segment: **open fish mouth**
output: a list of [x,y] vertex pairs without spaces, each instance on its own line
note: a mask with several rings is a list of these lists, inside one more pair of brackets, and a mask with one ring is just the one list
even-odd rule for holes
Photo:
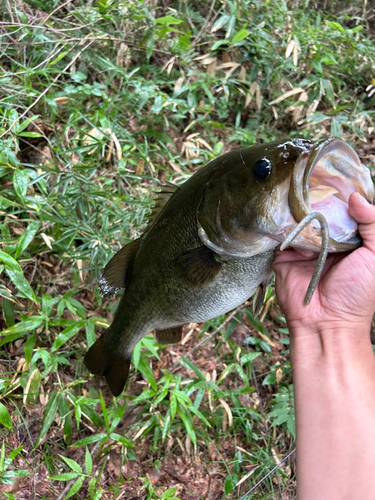
[[[293,217],[299,224],[303,218],[316,211],[324,216],[328,225],[329,233],[328,247],[330,251],[338,251],[351,250],[361,245],[361,239],[358,233],[356,221],[350,217],[348,205],[350,195],[354,192],[358,192],[373,204],[374,189],[369,169],[362,164],[356,152],[347,144],[339,139],[331,138],[314,145],[309,153],[301,155],[297,162],[292,175],[289,197],[289,203]],[[314,227],[318,227],[315,222]]]
[[358,192],[367,199],[370,203],[374,203],[374,189],[369,169],[362,164],[356,152],[347,144],[339,139],[331,138],[315,145],[311,152],[302,154],[298,160],[292,176],[289,202],[292,214],[298,224],[295,228],[286,238],[281,246],[281,250],[285,249],[299,234],[305,232],[305,238],[315,240],[317,226],[313,224],[312,234],[308,230],[307,226],[314,220],[319,222],[321,239],[318,262],[304,300],[304,304],[309,304],[322,272],[328,251],[338,251],[351,250],[360,246],[361,240],[356,222],[349,214],[349,197],[354,192]]

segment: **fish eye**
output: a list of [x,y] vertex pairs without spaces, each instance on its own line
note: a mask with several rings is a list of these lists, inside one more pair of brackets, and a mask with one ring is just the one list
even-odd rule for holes
[[253,169],[253,173],[256,180],[260,181],[264,181],[270,176],[272,169],[272,162],[266,157],[263,158],[255,162]]

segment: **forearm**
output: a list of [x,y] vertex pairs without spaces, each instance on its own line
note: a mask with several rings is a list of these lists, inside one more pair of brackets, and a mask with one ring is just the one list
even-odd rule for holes
[[359,331],[351,331],[338,328],[334,331],[302,331],[297,328],[291,328],[291,356],[294,381],[297,437],[297,479],[299,500],[375,500],[375,359],[369,337],[369,331],[365,326]]

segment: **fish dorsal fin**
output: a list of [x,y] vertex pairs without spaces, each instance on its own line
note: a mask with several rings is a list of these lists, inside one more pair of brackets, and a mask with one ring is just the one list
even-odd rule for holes
[[181,341],[182,333],[182,325],[178,326],[177,326],[161,330],[156,330],[155,337],[158,343],[161,344],[171,344],[176,343]]
[[193,286],[202,286],[206,285],[212,281],[220,270],[223,264],[216,260],[214,252],[205,246],[202,246],[184,253],[175,259],[174,263],[179,276],[187,284]]
[[253,302],[253,312],[254,318],[258,316],[263,305],[266,292],[268,288],[271,284],[273,279],[273,273],[268,280],[265,281],[261,283],[260,284],[257,289],[254,295]]
[[100,292],[102,297],[106,297],[112,295],[125,287],[125,283],[130,264],[138,250],[140,239],[136,239],[126,245],[114,255],[110,261],[108,262],[103,271],[98,282]]
[[153,209],[148,219],[148,223],[146,228],[146,232],[152,226],[157,217],[163,209],[175,192],[181,188],[171,183],[167,182],[161,187],[161,191],[156,193],[157,196],[155,200],[155,206],[151,208]]

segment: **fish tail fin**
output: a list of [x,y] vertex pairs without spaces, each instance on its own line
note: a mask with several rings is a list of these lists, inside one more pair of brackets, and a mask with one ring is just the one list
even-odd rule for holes
[[104,335],[102,335],[90,348],[86,354],[84,359],[84,363],[88,370],[94,375],[105,376],[110,389],[114,396],[119,396],[123,390],[129,373],[130,363],[130,359],[122,359],[108,355],[105,350],[103,344],[103,339]]

